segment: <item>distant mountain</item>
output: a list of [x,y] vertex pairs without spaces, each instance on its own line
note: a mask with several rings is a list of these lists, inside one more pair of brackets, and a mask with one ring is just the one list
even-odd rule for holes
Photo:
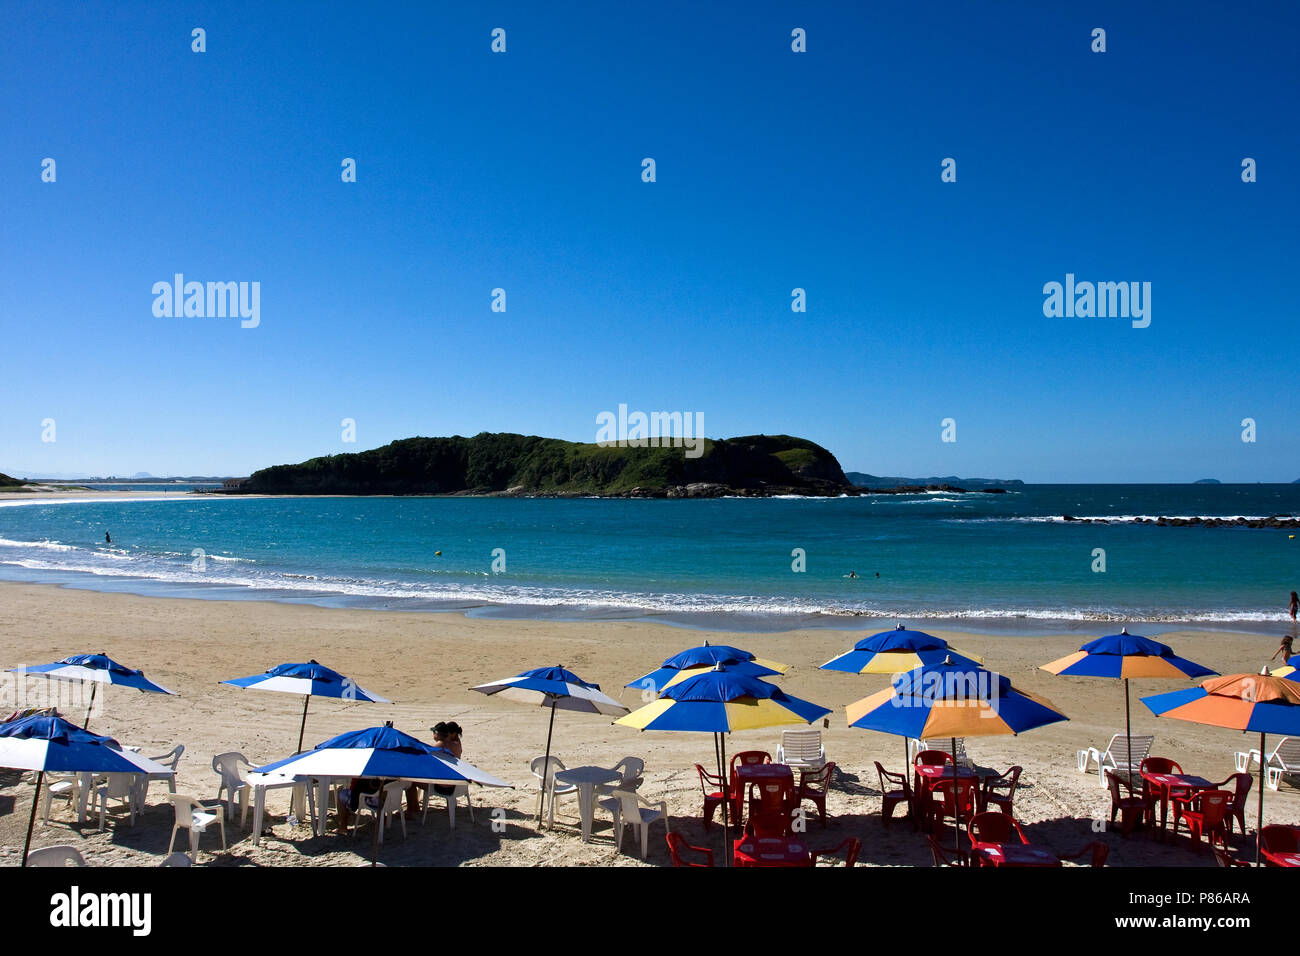
[[1205,479],[1200,479],[1193,482],[1195,484],[1211,484],[1216,485],[1221,484],[1220,480],[1212,478],[1203,478]]
[[960,478],[955,476],[941,477],[915,478],[877,476],[856,472],[847,472],[846,476],[850,483],[859,487],[874,488],[892,488],[904,486],[937,486],[946,485],[971,490],[981,490],[995,487],[1004,488],[1023,487],[1023,480],[1006,479]]
[[298,464],[274,466],[254,472],[234,493],[318,495],[395,494],[644,497],[659,498],[786,495],[829,496],[857,493],[831,452],[812,442],[789,436],[750,436],[718,440],[702,439],[693,458],[681,447],[618,447],[507,433],[482,433],[473,437],[408,438],[370,451],[317,458]]
[[0,472],[0,488],[19,487],[26,483],[21,480],[13,478]]

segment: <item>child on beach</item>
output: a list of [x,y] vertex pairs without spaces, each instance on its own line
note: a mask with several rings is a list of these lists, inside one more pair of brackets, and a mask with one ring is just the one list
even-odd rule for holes
[[1289,662],[1289,659],[1293,654],[1292,646],[1293,642],[1293,637],[1288,635],[1282,637],[1280,645],[1278,649],[1270,660],[1275,660],[1279,653],[1283,655],[1283,660],[1284,664]]

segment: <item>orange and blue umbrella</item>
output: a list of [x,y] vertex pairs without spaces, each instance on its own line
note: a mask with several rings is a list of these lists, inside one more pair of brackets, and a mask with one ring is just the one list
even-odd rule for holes
[[1129,679],[1136,678],[1188,679],[1211,676],[1218,673],[1209,668],[1174,654],[1170,646],[1143,636],[1130,634],[1123,628],[1119,634],[1101,637],[1085,644],[1076,652],[1044,665],[1040,669],[1063,676],[1101,677],[1124,680],[1126,729],[1130,774],[1132,763]]
[[1265,772],[1266,735],[1270,733],[1288,736],[1300,735],[1300,683],[1271,675],[1265,671],[1260,674],[1239,674],[1217,677],[1204,681],[1197,687],[1141,698],[1143,702],[1155,715],[1202,724],[1260,734],[1260,773],[1258,807],[1256,865],[1260,864],[1258,832],[1262,832],[1262,819]]
[[962,665],[977,667],[981,664],[980,658],[961,654],[949,646],[945,640],[921,631],[909,629],[900,624],[894,629],[877,633],[857,642],[853,649],[821,665],[822,669],[858,674],[896,674],[932,664],[940,664],[949,658]]
[[[949,659],[942,664],[928,665],[897,676],[892,686],[849,705],[846,709],[849,726],[916,739],[949,737],[954,755],[957,737],[1004,735],[1016,735],[1025,731],[1069,719],[1048,700],[1016,689],[1007,676]],[[957,828],[953,848],[958,847],[960,832]]]
[[665,660],[661,667],[625,685],[630,688],[638,688],[658,693],[668,687],[708,671],[720,664],[727,668],[728,672],[755,677],[779,676],[785,672],[787,665],[757,658],[750,652],[728,645],[714,645],[707,642],[703,645],[685,650]]

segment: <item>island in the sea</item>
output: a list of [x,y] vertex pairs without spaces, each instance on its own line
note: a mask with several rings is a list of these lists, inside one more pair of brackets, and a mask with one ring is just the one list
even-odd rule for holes
[[630,447],[611,444],[582,443],[509,433],[484,433],[471,437],[413,437],[363,452],[332,455],[258,470],[242,482],[231,482],[219,493],[294,495],[476,495],[577,497],[688,498],[856,495],[861,493],[846,477],[834,455],[812,441],[784,435],[760,435],[702,441],[693,458],[683,447]]

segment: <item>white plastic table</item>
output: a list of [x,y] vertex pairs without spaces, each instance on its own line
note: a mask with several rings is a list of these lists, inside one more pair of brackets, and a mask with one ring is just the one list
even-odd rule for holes
[[582,839],[584,843],[589,842],[594,810],[594,790],[597,785],[613,783],[622,779],[622,775],[619,771],[595,766],[585,766],[558,771],[554,775],[554,780],[559,783],[578,787]]
[[307,781],[287,774],[249,772],[244,778],[254,795],[253,840],[254,845],[259,845],[265,810],[265,797],[268,790],[290,787],[294,788],[291,800],[291,809],[301,820],[305,815],[306,791]]

